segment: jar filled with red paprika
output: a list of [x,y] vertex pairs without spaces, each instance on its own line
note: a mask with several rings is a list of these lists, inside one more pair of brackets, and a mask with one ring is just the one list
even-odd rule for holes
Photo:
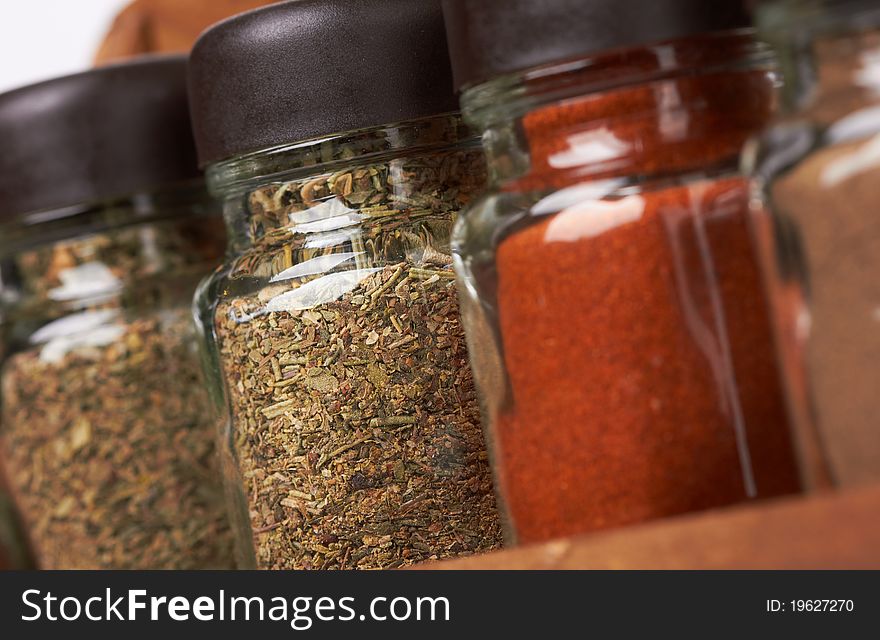
[[490,164],[491,190],[459,220],[454,243],[464,319],[500,496],[509,521],[508,540],[526,543],[800,491],[801,485],[779,381],[768,314],[747,225],[747,182],[738,172],[738,155],[746,139],[765,124],[773,109],[776,83],[772,54],[754,39],[740,1],[547,0],[444,0],[451,55],[466,117],[481,129]]

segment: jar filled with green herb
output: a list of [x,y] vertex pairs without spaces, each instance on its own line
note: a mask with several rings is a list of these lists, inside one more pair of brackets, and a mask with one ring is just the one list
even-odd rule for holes
[[198,173],[187,108],[185,58],[159,57],[56,79],[0,95],[0,311],[4,349],[0,379],[2,394],[2,461],[39,568],[230,568],[233,554],[207,393],[201,379],[191,308],[192,291],[223,252],[223,222]]
[[310,0],[283,3],[235,18],[207,31],[195,46],[190,63],[190,96],[197,144],[212,192],[222,200],[230,239],[227,261],[202,287],[195,303],[206,343],[206,368],[223,409],[225,465],[241,563],[262,568],[389,568],[492,549],[499,545],[500,533],[451,267],[450,234],[456,214],[484,184],[484,161],[476,138],[461,123],[452,86],[439,2]]

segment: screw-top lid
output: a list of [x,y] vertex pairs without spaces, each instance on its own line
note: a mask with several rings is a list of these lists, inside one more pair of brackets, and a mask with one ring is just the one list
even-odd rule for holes
[[125,196],[164,185],[192,179],[199,175],[189,120],[186,93],[186,62],[184,56],[160,56],[101,68],[24,87],[0,95],[0,220],[44,210],[57,209]]
[[443,4],[456,87],[461,88],[483,82],[497,76],[613,49],[634,47],[716,31],[742,28],[751,25],[742,0],[443,0]]
[[237,16],[208,29],[198,40],[191,54],[189,76],[191,110],[200,163],[204,165],[249,152],[327,135],[398,122],[459,110],[453,89],[440,0],[297,0],[277,4]]

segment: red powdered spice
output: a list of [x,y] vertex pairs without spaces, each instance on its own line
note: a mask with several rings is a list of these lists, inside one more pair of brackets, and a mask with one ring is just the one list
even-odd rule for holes
[[[544,216],[502,240],[496,254],[498,323],[509,386],[508,403],[490,426],[501,493],[518,543],[536,541],[797,491],[799,483],[778,376],[767,310],[747,224],[747,183],[730,169],[745,138],[763,125],[771,110],[771,81],[764,71],[740,71],[664,80],[562,102],[530,112],[521,123],[530,148],[532,170],[509,189],[564,197],[566,187],[624,176],[650,176],[636,192],[595,198],[565,197],[561,212]],[[597,139],[625,151],[602,162],[565,163],[578,146]]]

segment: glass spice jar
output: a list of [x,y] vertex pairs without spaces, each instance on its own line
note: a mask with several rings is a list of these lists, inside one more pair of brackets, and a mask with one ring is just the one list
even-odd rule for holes
[[230,500],[236,513],[240,561],[246,566],[275,569],[390,568],[496,548],[501,535],[458,307],[449,241],[455,215],[485,183],[485,161],[476,138],[462,125],[452,87],[439,1],[372,0],[355,3],[338,0],[283,3],[241,16],[208,31],[195,46],[190,63],[190,93],[197,143],[212,191],[223,202],[230,239],[227,262],[202,287],[195,301],[206,341],[206,364],[222,410]]
[[185,59],[176,55],[111,66],[26,87],[0,95],[0,310],[4,351],[0,381],[2,396],[2,461],[39,567],[47,569],[231,568],[233,556],[208,395],[202,382],[190,302],[197,283],[223,254],[223,221],[199,177],[187,110]]
[[876,423],[880,407],[880,279],[880,228],[874,211],[880,199],[880,167],[876,159],[880,141],[880,6],[875,2],[852,0],[788,0],[758,3],[758,24],[763,36],[779,50],[785,85],[780,113],[746,153],[746,164],[755,177],[754,222],[768,283],[792,413],[799,431],[814,445],[806,450],[807,464],[820,468],[827,462],[833,484],[852,486],[880,480],[880,432]]
[[800,486],[773,349],[769,318],[747,226],[747,184],[738,172],[738,155],[745,140],[765,124],[773,108],[775,76],[769,51],[752,39],[739,1],[660,0],[650,3],[625,0],[603,1],[447,0],[444,5],[453,66],[466,118],[482,128],[491,179],[490,191],[459,219],[453,242],[471,357],[510,542],[527,543],[798,491]]

